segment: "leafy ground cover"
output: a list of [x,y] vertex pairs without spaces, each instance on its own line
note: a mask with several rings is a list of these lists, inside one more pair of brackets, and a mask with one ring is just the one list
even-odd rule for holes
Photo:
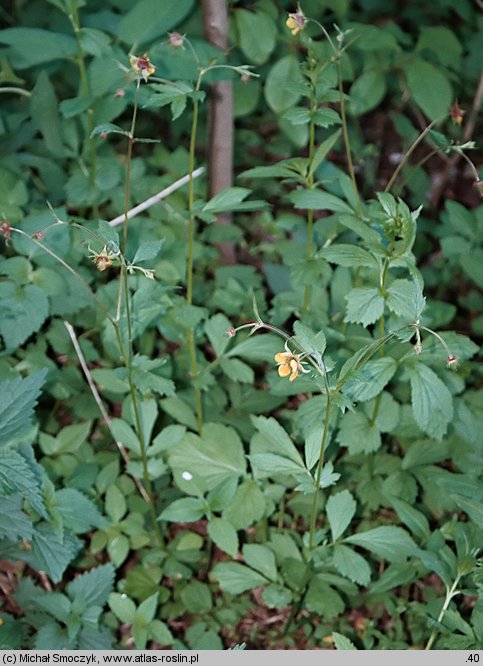
[[[283,0],[226,3],[146,0],[35,0],[2,4],[0,39],[0,298],[0,648],[77,649],[128,648],[223,649],[246,645],[249,649],[476,649],[483,640],[481,375],[477,357],[482,330],[482,225],[475,131],[482,96],[480,18],[474,3],[312,0],[297,7]],[[228,31],[215,35],[211,24],[228,10]],[[230,130],[232,113],[219,101],[233,88],[234,134]],[[234,183],[223,150],[234,140]],[[215,142],[218,111],[224,135],[221,146]],[[228,176],[228,188],[215,185]]]

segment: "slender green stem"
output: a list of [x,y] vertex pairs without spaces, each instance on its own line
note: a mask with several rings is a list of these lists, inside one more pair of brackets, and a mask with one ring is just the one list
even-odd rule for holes
[[405,154],[403,158],[396,168],[392,176],[385,187],[384,192],[389,192],[403,168],[416,148],[423,140],[431,130],[435,124],[436,124],[446,117],[446,115],[436,119],[429,124],[419,135],[413,143]]
[[339,102],[341,115],[343,136],[349,175],[353,186],[355,198],[357,202],[357,208],[359,216],[362,216],[363,211],[354,170],[349,138],[348,131],[344,92],[343,93],[342,70],[339,57],[337,61],[338,82],[339,94]]
[[[90,93],[85,62],[84,52],[82,47],[80,22],[78,13],[77,0],[71,0],[69,18],[75,34],[77,51],[77,61],[79,69],[82,93],[84,97],[88,98]],[[86,152],[89,152],[90,158],[90,165],[89,178],[91,186],[95,186],[96,176],[96,146],[95,141],[91,136],[94,126],[94,112],[90,105],[88,106],[87,113]]]
[[[198,93],[200,89],[202,77],[204,72],[200,68],[195,90],[195,95],[193,103],[193,113],[189,151],[189,164],[188,171],[189,175],[188,190],[188,242],[187,265],[187,303],[191,306],[193,299],[193,250],[195,230],[194,197],[194,180],[193,175],[195,163],[195,154],[199,109]],[[195,381],[199,375],[196,355],[196,348],[194,330],[190,329],[188,333],[188,343],[190,359],[190,364],[191,376]],[[195,386],[194,388],[197,425],[198,430],[201,434],[203,423],[203,416],[201,394],[199,387]]]
[[[446,597],[442,608],[438,616],[437,620],[438,624],[440,624],[448,608],[452,598],[458,593],[456,589],[460,579],[459,575],[454,582],[450,589],[446,588]],[[438,632],[438,628],[434,627],[427,643],[424,649],[426,650],[430,650],[436,638]]]
[[[386,257],[383,266],[380,277],[380,290],[382,294],[384,294],[385,288],[385,283],[390,262],[389,257]],[[375,424],[380,408],[382,397],[382,392],[377,395],[375,401],[373,411],[370,421],[371,427]],[[383,340],[385,336],[385,318],[383,313],[379,320],[379,341]],[[384,346],[381,343],[379,350],[382,358],[384,355]],[[392,244],[391,245],[388,252],[391,253],[393,249]]]
[[325,414],[324,428],[321,443],[317,468],[310,523],[309,540],[309,550],[313,550],[315,545],[314,541],[318,509],[318,501],[319,497],[321,473],[323,468],[329,428],[331,401],[331,394],[328,390]]
[[[140,83],[140,77],[138,77],[136,87],[127,154],[126,174],[124,204],[124,216],[119,284],[116,321],[117,327],[117,341],[127,371],[129,388],[133,411],[135,431],[140,444],[140,450],[143,473],[143,481],[149,500],[148,505],[151,516],[153,529],[158,542],[161,546],[163,542],[159,524],[157,520],[153,489],[149,473],[146,445],[139,408],[137,389],[133,377],[133,347],[132,320],[127,266],[124,258],[127,246],[128,224],[129,220],[128,216],[130,197],[132,153],[138,106]],[[124,302],[127,330],[127,348],[125,348],[120,329],[120,319],[122,300]]]
[[[312,188],[314,183],[314,175],[312,167],[315,147],[315,125],[313,117],[316,110],[315,85],[312,80],[311,90],[310,111],[309,138],[308,173],[306,184],[307,189]],[[307,261],[310,262],[313,256],[313,209],[307,210]],[[304,311],[308,311],[310,298],[310,286],[306,285],[304,292]]]

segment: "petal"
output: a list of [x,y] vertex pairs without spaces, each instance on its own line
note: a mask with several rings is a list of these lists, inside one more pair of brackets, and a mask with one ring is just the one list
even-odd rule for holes
[[292,371],[289,365],[287,364],[283,364],[285,365],[280,365],[278,368],[278,373],[280,377],[285,377],[289,375]]
[[289,354],[288,354],[285,352],[278,352],[274,357],[275,361],[278,363],[286,363],[288,359]]
[[292,373],[289,378],[289,381],[294,381],[298,374],[298,366]]

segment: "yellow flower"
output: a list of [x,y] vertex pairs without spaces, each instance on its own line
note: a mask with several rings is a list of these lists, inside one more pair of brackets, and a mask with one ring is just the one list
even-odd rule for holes
[[290,13],[286,21],[286,25],[290,30],[293,36],[295,36],[302,31],[306,24],[306,19],[299,6],[296,13]]
[[303,355],[301,354],[293,354],[288,348],[286,342],[285,347],[286,351],[277,353],[274,358],[278,365],[278,373],[280,377],[285,377],[289,376],[289,381],[294,381],[300,372],[305,373],[309,372],[303,365],[301,359]]
[[156,70],[156,68],[150,61],[149,57],[146,53],[141,56],[130,55],[130,61],[131,67],[136,75],[141,77],[146,82],[148,77],[152,75]]

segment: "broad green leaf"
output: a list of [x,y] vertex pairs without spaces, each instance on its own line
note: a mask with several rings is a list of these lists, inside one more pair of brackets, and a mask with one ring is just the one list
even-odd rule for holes
[[305,606],[311,611],[328,619],[332,618],[343,612],[345,606],[344,602],[338,592],[337,592],[325,582],[323,578],[316,574],[311,580],[305,599]]
[[422,363],[418,362],[408,370],[411,384],[411,400],[414,418],[419,427],[430,436],[440,441],[447,432],[447,428],[453,417],[453,403],[450,391],[434,371]]
[[130,542],[127,536],[123,534],[117,534],[108,541],[107,550],[109,557],[115,566],[119,568],[129,555],[130,547]]
[[111,431],[116,440],[125,446],[125,447],[139,455],[141,452],[141,447],[137,436],[132,428],[124,420],[115,418],[111,422]]
[[389,500],[398,515],[400,519],[413,535],[424,542],[430,537],[431,532],[428,520],[422,512],[416,509],[407,502],[400,498],[390,495]]
[[237,489],[233,499],[223,512],[223,517],[227,519],[236,529],[246,529],[255,522],[261,519],[264,514],[266,506],[265,496],[253,480],[249,479],[241,484]]
[[226,563],[222,562],[215,565],[212,570],[211,577],[218,582],[222,590],[231,594],[238,595],[248,590],[253,589],[269,582],[264,576],[244,565],[237,563]]
[[84,28],[86,27],[80,29],[79,34],[81,45],[84,52],[94,56],[104,57],[110,53],[110,44],[111,40],[110,36],[100,30],[93,28]]
[[207,527],[208,534],[216,546],[233,557],[235,557],[238,551],[239,546],[237,533],[231,522],[223,518],[219,518],[215,517],[210,520]]
[[273,551],[265,545],[257,544],[244,544],[242,551],[244,560],[247,565],[261,573],[265,577],[275,582],[277,578],[277,570]]
[[0,333],[7,349],[13,349],[24,343],[31,334],[38,331],[49,314],[49,306],[48,299],[44,291],[35,285],[30,284],[23,287],[17,287],[13,282],[2,282],[0,286],[0,299],[2,303],[2,315],[0,319]]
[[236,24],[238,29],[240,46],[243,52],[250,62],[260,65],[266,62],[275,46],[277,33],[277,28],[275,23],[269,15],[262,12],[254,12],[237,8],[234,12]]
[[193,580],[183,588],[180,595],[182,601],[190,613],[207,613],[211,610],[213,605],[212,596],[208,585],[197,580]]
[[150,622],[149,629],[149,634],[152,639],[158,643],[162,645],[172,645],[174,641],[173,636],[168,626],[162,620],[155,619]]
[[14,438],[19,437],[31,428],[31,418],[47,373],[46,369],[31,374],[25,378],[18,377],[11,380],[6,380],[0,383],[0,442],[4,445]]
[[344,545],[338,544],[334,546],[333,557],[333,562],[334,566],[341,575],[358,584],[366,587],[370,583],[371,571],[369,564],[363,557],[352,549]]
[[299,63],[294,56],[288,55],[277,61],[271,68],[267,76],[264,91],[266,101],[270,108],[276,113],[281,113],[293,106],[298,102],[300,95],[295,85],[303,81],[300,71]]
[[235,382],[239,382],[249,384],[253,384],[254,380],[254,370],[239,359],[233,358],[235,359],[222,358],[220,362],[220,366],[225,375]]
[[240,203],[251,193],[250,189],[238,187],[231,187],[224,190],[216,195],[203,206],[203,212],[218,212],[230,210],[235,207]]
[[287,457],[299,467],[304,468],[302,457],[285,430],[273,417],[268,418],[261,416],[258,417],[252,416],[251,420],[253,424],[262,435],[269,441],[270,445],[269,451],[275,452],[282,456]]
[[483,522],[483,502],[480,502],[475,499],[473,499],[459,495],[452,495],[452,499],[455,501],[459,508],[465,512],[476,525],[482,526]]
[[305,352],[316,356],[324,354],[326,346],[326,340],[324,332],[322,330],[315,334],[309,327],[304,325],[299,321],[295,321],[293,327],[297,342],[299,342],[303,348]]
[[18,539],[26,539],[30,540],[33,528],[32,521],[22,510],[22,504],[23,500],[21,494],[11,494],[6,497],[0,496],[0,539],[6,539],[10,541],[15,541]]
[[288,198],[296,208],[322,211],[326,210],[343,213],[351,213],[352,209],[349,204],[333,194],[313,188],[311,189],[300,189],[291,193]]
[[119,247],[120,242],[119,239],[119,234],[113,226],[112,228],[106,220],[98,219],[98,228],[97,230],[98,234],[104,243],[111,249],[115,252]]
[[308,124],[310,120],[310,112],[308,108],[304,107],[296,107],[290,109],[283,114],[283,119],[288,120],[292,125]]
[[265,587],[262,593],[263,600],[269,608],[281,608],[289,606],[293,598],[292,592],[288,589],[278,584],[271,583]]
[[418,319],[423,309],[425,301],[421,288],[416,282],[404,279],[396,279],[390,286],[387,291],[386,301],[389,308],[399,316],[403,317],[409,321],[414,321]]
[[369,242],[380,244],[380,238],[377,232],[366,223],[354,215],[340,215],[338,218],[339,223],[351,230],[363,239]]
[[55,453],[59,454],[62,453],[71,453],[75,451],[86,441],[92,426],[91,421],[86,422],[64,427],[56,437],[56,448]]
[[349,92],[350,102],[350,110],[354,115],[359,116],[364,114],[378,106],[381,102],[386,94],[386,81],[385,72],[381,69],[370,69],[364,71],[359,78],[356,79],[352,85]]
[[248,456],[251,462],[256,471],[264,476],[270,476],[281,474],[293,474],[297,476],[307,471],[304,466],[294,462],[290,459],[279,455],[268,453],[255,453]]
[[58,650],[67,650],[72,649],[72,642],[68,637],[66,631],[60,627],[58,623],[53,620],[51,621],[47,621],[39,630],[35,638],[34,649],[39,650],[50,650],[52,645],[56,645]]
[[111,593],[108,598],[108,604],[113,613],[115,614],[118,619],[127,624],[132,624],[135,617],[136,607],[133,601],[125,594]]
[[295,178],[300,181],[301,175],[298,170],[293,168],[293,160],[283,160],[271,166],[260,166],[249,169],[239,174],[239,178],[278,178],[291,179]]
[[46,513],[40,487],[40,470],[35,469],[22,454],[14,450],[5,448],[0,450],[0,495],[4,496],[16,493],[21,494],[23,498],[28,500],[36,511],[42,516],[46,518]]
[[357,650],[356,646],[347,638],[341,634],[336,632],[332,632],[332,636],[334,641],[334,644],[337,650]]
[[62,141],[62,130],[58,106],[58,102],[56,97],[54,88],[45,70],[42,70],[38,76],[36,84],[29,99],[32,121],[36,129],[42,133],[45,146],[51,154],[57,157],[62,157],[64,154],[64,149]]
[[454,97],[451,84],[443,69],[437,67],[431,63],[421,59],[417,58],[405,66],[408,88],[414,100],[428,117],[431,120],[435,120],[448,112]]
[[176,2],[160,2],[156,0],[138,0],[123,17],[117,33],[118,38],[130,46],[134,43],[143,44],[163,36],[185,18],[191,10],[194,4],[194,0],[176,0]]
[[371,425],[367,416],[363,412],[358,412],[348,413],[344,415],[337,438],[341,445],[346,446],[349,450],[349,454],[364,453],[371,453],[379,449],[381,445],[381,438],[380,433],[376,425]]
[[115,124],[111,123],[104,123],[95,127],[90,134],[90,138],[101,135],[107,135],[113,133],[121,134],[129,137],[129,132],[121,127]]
[[105,500],[105,511],[114,523],[118,523],[124,516],[127,510],[127,505],[125,497],[121,491],[115,484],[111,484],[107,489]]
[[62,539],[53,528],[44,523],[35,528],[32,538],[32,548],[31,552],[24,555],[24,559],[30,563],[37,570],[44,571],[54,583],[58,583],[62,578],[64,571],[77,554],[81,546],[81,542],[65,533]]
[[135,622],[140,622],[143,624],[147,624],[153,620],[155,615],[158,603],[158,592],[152,595],[143,601],[136,610],[135,615]]
[[354,402],[365,401],[370,400],[380,394],[383,389],[393,377],[397,368],[397,363],[393,358],[387,357],[369,360],[362,368],[354,373],[344,387],[343,392]]
[[55,505],[61,516],[63,521],[64,527],[70,530],[75,534],[82,534],[87,532],[94,528],[102,528],[105,524],[105,520],[96,507],[94,503],[77,490],[73,488],[64,488],[55,492]]
[[15,69],[26,69],[55,60],[70,58],[76,54],[76,42],[73,36],[37,28],[15,27],[0,31],[0,43],[10,45],[8,52]]
[[425,25],[420,28],[419,38],[415,49],[420,52],[429,51],[437,58],[442,65],[458,71],[461,63],[461,59],[463,48],[454,31],[447,27],[442,25],[436,26],[429,26]]
[[332,535],[332,541],[335,542],[349,525],[355,514],[356,508],[356,503],[351,493],[346,489],[334,495],[330,495],[326,505],[326,511]]
[[366,250],[356,245],[342,244],[335,244],[327,247],[318,252],[316,256],[321,256],[329,262],[348,267],[354,267],[365,266],[378,269],[378,260]]
[[340,115],[334,109],[328,108],[319,108],[314,112],[313,116],[313,120],[315,125],[321,127],[326,128],[335,124],[341,124],[342,121]]
[[45,611],[56,619],[63,622],[68,618],[71,612],[71,607],[72,605],[69,599],[63,594],[56,592],[49,592],[51,593],[35,598],[34,601],[35,606]]
[[228,334],[228,330],[232,325],[228,318],[222,313],[216,314],[206,321],[204,328],[210,342],[214,350],[217,357],[220,357],[224,352],[230,341]]
[[417,555],[418,549],[411,537],[401,528],[394,526],[381,526],[365,532],[355,534],[345,538],[344,542],[359,546],[368,550],[379,556],[392,562],[401,562],[408,557]]
[[81,602],[85,607],[94,606],[103,606],[106,602],[109,594],[113,588],[114,580],[114,568],[112,564],[108,563],[90,570],[77,577],[67,585],[67,592],[71,599]]
[[191,497],[187,497],[176,500],[163,510],[157,520],[165,520],[171,522],[192,522],[198,520],[204,515],[206,508],[205,502],[201,499]]
[[186,435],[184,440],[169,454],[169,463],[172,468],[179,473],[188,472],[196,483],[200,484],[210,490],[220,483],[231,478],[238,478],[246,474],[246,462],[242,442],[234,429],[220,424],[210,423],[204,426],[201,438],[192,434]]
[[240,356],[251,361],[270,361],[274,362],[274,358],[275,354],[283,350],[283,346],[278,337],[272,334],[265,334],[263,335],[256,335],[248,338],[231,349],[224,355],[228,357],[233,356]]
[[313,175],[325,159],[328,154],[340,137],[341,133],[340,129],[332,134],[319,145],[315,151],[311,164],[309,168],[309,175]]
[[159,253],[164,243],[164,239],[160,239],[156,240],[148,241],[142,243],[138,248],[132,261],[133,264],[144,261],[150,261],[155,259]]
[[384,314],[384,297],[380,294],[379,289],[362,287],[352,289],[346,297],[347,303],[347,313],[345,318],[345,322],[360,323],[367,326],[376,322]]

